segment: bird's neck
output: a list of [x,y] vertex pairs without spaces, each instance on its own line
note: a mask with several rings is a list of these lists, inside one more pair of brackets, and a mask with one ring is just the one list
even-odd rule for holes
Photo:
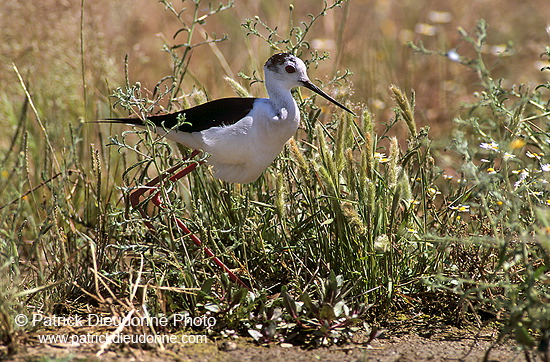
[[267,83],[266,86],[270,101],[272,105],[278,114],[281,118],[281,121],[286,121],[292,123],[299,123],[300,118],[299,111],[298,107],[289,89],[281,87],[274,86],[271,84]]

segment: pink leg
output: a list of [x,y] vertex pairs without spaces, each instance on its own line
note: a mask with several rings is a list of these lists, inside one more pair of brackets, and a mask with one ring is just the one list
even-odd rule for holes
[[[139,206],[140,202],[140,198],[144,193],[148,191],[151,193],[157,191],[152,200],[153,204],[159,207],[162,207],[162,201],[160,197],[160,193],[156,185],[163,179],[161,174],[150,181],[145,185],[140,187],[130,194],[130,201],[133,207],[139,210],[147,226],[151,231],[156,232],[156,229],[150,221],[146,220],[148,216],[143,208]],[[203,248],[207,256],[211,257],[215,264],[224,270],[232,281],[250,290],[250,288],[236,275],[206,246],[204,246],[200,239],[190,231],[180,219],[175,217],[175,221],[177,225],[183,232],[189,236],[196,246]],[[170,181],[177,181],[191,172],[205,161],[200,161],[191,164],[179,172],[174,174],[182,165],[178,165],[171,168],[164,173],[166,175],[170,175]],[[195,149],[188,158],[189,159],[194,157],[201,152]]]
[[[149,190],[151,193],[157,189],[156,185],[160,182],[164,175],[170,175],[179,169],[182,165],[176,165],[171,168],[164,173],[156,177],[143,186],[134,191],[130,195],[130,202],[133,208],[139,210],[141,215],[145,220],[148,217],[146,213],[142,208],[138,207],[140,203],[140,197]],[[180,178],[184,176],[196,168],[198,164],[195,163],[188,166],[177,174],[170,177],[173,182],[178,179],[172,180],[173,177],[181,174]],[[147,220],[143,221],[151,231],[156,232],[155,228],[151,222]],[[194,150],[192,153],[187,159],[190,159],[200,154],[200,151]],[[159,193],[155,194],[155,198],[159,198]]]

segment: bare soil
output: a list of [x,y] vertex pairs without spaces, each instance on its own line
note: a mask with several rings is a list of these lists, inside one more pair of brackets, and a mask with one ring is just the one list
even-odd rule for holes
[[88,344],[79,346],[44,344],[39,343],[36,335],[30,334],[20,337],[15,355],[7,356],[7,347],[0,347],[0,357],[12,361],[41,361],[48,360],[81,361],[233,361],[398,361],[482,361],[490,348],[487,361],[523,361],[527,360],[540,361],[541,357],[530,351],[528,356],[510,341],[495,345],[497,333],[493,330],[468,330],[439,324],[417,328],[405,328],[402,322],[391,324],[377,339],[366,345],[367,335],[358,335],[354,342],[341,346],[333,346],[325,348],[309,349],[288,344],[271,344],[264,346],[257,345],[250,338],[224,339],[210,339],[206,344],[169,344],[164,349],[154,346],[112,345],[98,356],[101,346],[97,344]]

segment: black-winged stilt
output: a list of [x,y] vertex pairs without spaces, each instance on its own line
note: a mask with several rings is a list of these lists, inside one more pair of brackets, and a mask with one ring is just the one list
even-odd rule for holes
[[[352,114],[353,112],[329,96],[309,80],[304,62],[294,55],[287,53],[279,53],[270,57],[264,66],[265,84],[269,98],[225,98],[216,100],[175,113],[147,117],[156,127],[157,132],[172,140],[195,150],[189,158],[195,157],[201,149],[209,154],[207,162],[214,167],[214,176],[225,181],[236,183],[250,183],[257,179],[268,167],[282,150],[285,144],[296,131],[300,121],[300,111],[290,91],[293,87],[303,86],[313,91]],[[155,192],[160,176],[133,192],[130,197],[131,203],[146,217],[145,211],[139,207],[141,196],[147,191]],[[191,164],[176,174],[172,174],[181,166],[176,166],[167,171],[170,180],[175,181],[186,175],[197,167],[202,161]],[[103,122],[120,123],[145,126],[144,120],[137,118],[112,118]],[[238,283],[246,286],[206,247],[205,252]],[[191,235],[196,245],[202,245],[199,239],[191,233],[180,220],[176,219],[178,226],[187,234]],[[162,203],[157,193],[151,201],[159,207]],[[152,228],[151,224],[147,222],[148,227]]]

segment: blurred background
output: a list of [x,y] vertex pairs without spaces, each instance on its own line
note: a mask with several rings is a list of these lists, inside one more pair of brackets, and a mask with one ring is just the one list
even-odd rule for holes
[[[309,72],[312,78],[327,81],[338,71],[349,69],[354,75],[350,77],[351,101],[368,105],[378,122],[386,122],[391,115],[391,104],[388,88],[390,84],[396,84],[408,92],[415,90],[417,119],[421,125],[430,124],[434,138],[448,131],[461,103],[469,100],[477,89],[476,77],[463,66],[445,58],[415,54],[405,43],[422,41],[427,48],[437,50],[454,49],[463,56],[468,56],[469,47],[462,42],[457,27],[473,32],[479,19],[484,18],[490,27],[486,50],[487,62],[495,77],[506,78],[506,82],[536,84],[546,81],[548,76],[539,70],[546,65],[539,55],[549,43],[550,8],[546,0],[517,1],[513,0],[470,1],[350,0],[339,9],[331,12],[311,29],[308,39],[315,50],[330,52],[331,58]],[[84,21],[81,25],[81,2],[74,0],[44,0],[39,2],[23,1],[3,1],[0,5],[0,17],[5,20],[0,30],[0,85],[1,99],[0,115],[11,108],[6,105],[23,102],[23,92],[12,67],[12,62],[17,66],[43,111],[48,110],[47,118],[62,114],[66,117],[83,117],[83,81],[88,95],[87,111],[93,110],[97,117],[107,117],[110,111],[106,101],[112,89],[124,85],[124,58],[128,55],[130,83],[137,82],[150,89],[163,77],[171,73],[171,58],[162,49],[164,43],[174,44],[184,39],[184,34],[172,39],[179,25],[157,0],[84,1]],[[241,24],[247,19],[257,15],[269,25],[286,35],[291,21],[299,22],[307,19],[307,13],[318,13],[323,5],[321,0],[281,1],[238,0],[234,7],[208,19],[204,27],[195,33],[194,42],[203,42],[205,33],[229,36],[229,40],[195,49],[189,68],[191,75],[184,86],[186,93],[197,87],[205,89],[211,98],[235,95],[221,76],[229,75],[248,88],[249,82],[236,76],[241,71],[251,75],[254,70],[262,77],[262,64],[275,51],[255,37],[246,36]],[[249,89],[254,96],[265,96],[263,85],[255,84]],[[174,6],[178,9],[187,5],[174,0]],[[511,52],[504,52],[508,43],[513,45]],[[8,126],[5,121],[0,117],[0,126]],[[184,12],[181,16],[189,18],[193,15]],[[295,7],[291,14],[289,7],[291,3]]]

